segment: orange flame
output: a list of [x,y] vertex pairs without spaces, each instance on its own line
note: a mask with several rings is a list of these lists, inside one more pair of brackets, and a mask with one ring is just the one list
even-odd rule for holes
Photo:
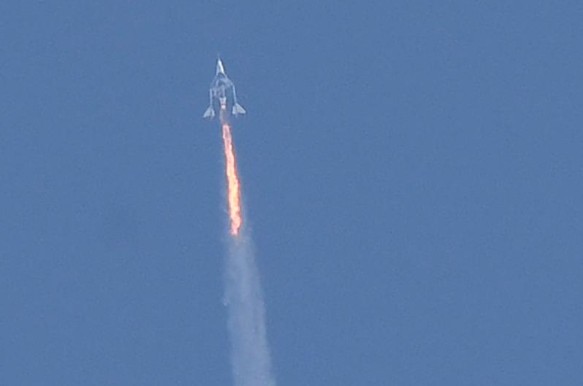
[[238,236],[242,224],[241,201],[240,184],[237,169],[235,154],[233,144],[232,142],[231,129],[228,123],[222,123],[222,134],[223,138],[226,164],[226,172],[228,192],[228,206],[230,221],[230,231],[232,236]]

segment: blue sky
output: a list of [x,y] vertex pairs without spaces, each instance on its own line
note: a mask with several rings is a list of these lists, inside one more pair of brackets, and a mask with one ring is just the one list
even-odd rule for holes
[[219,1],[106,2],[3,2],[0,6],[0,216],[0,385],[231,385],[225,308],[222,303],[226,227],[220,133],[216,124],[202,121],[217,54],[221,55],[248,115],[236,122],[234,131],[246,203],[266,298],[268,333],[279,385],[574,385],[583,380],[583,308],[582,123],[582,6],[576,1],[409,2],[223,2]]

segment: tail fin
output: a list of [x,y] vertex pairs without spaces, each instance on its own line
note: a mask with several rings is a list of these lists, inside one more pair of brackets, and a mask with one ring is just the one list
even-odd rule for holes
[[214,109],[213,109],[212,106],[208,107],[203,116],[203,118],[213,119],[215,115]]
[[246,111],[242,106],[237,103],[233,106],[232,111],[233,115],[237,116],[237,115],[241,114],[245,114],[246,112]]

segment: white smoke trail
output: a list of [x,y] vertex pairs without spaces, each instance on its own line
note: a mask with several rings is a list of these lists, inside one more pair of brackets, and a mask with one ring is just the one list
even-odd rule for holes
[[272,373],[270,353],[266,334],[264,301],[261,289],[259,274],[256,264],[252,240],[244,229],[237,237],[229,237],[229,252],[226,263],[226,280],[225,299],[228,310],[228,324],[232,347],[232,360],[234,381],[236,386],[275,386],[275,380]]
[[266,334],[264,305],[258,271],[255,261],[252,241],[250,235],[245,228],[244,213],[242,202],[241,185],[237,169],[236,153],[232,137],[230,124],[222,119],[221,124],[225,155],[225,166],[227,207],[229,216],[229,251],[226,263],[226,280],[225,301],[228,306],[229,322],[229,330],[231,338],[232,352],[233,375],[236,386],[274,386],[275,382],[271,370],[271,363]]

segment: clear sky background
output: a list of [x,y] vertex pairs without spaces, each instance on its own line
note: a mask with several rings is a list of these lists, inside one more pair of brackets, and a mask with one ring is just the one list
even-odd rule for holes
[[583,381],[583,137],[582,128],[583,8],[579,1],[376,1],[362,2],[316,1],[203,1],[2,1],[0,14],[0,385],[231,385],[229,346],[222,296],[226,229],[222,151],[218,126],[201,118],[208,104],[208,89],[219,53],[249,115],[237,121],[234,130],[246,202],[265,293],[269,336],[278,385],[577,385]]

